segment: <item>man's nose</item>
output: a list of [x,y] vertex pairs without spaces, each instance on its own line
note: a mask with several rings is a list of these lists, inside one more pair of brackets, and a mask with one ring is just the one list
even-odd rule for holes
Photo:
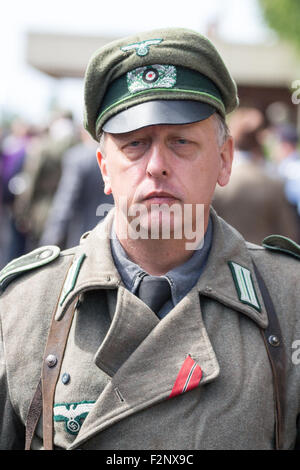
[[168,153],[168,149],[162,143],[152,144],[149,154],[149,157],[146,170],[149,175],[155,178],[159,178],[168,176],[170,172]]

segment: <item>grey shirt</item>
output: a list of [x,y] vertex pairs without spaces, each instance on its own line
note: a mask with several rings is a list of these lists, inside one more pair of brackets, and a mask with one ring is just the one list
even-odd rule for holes
[[[204,237],[204,242],[202,248],[194,251],[193,255],[184,263],[167,272],[163,277],[167,279],[171,288],[171,299],[166,302],[158,313],[159,318],[163,318],[175,305],[181,301],[197,282],[200,276],[203,271],[207,261],[211,245],[213,233],[213,228],[211,219],[209,219],[207,230]],[[138,290],[139,284],[146,273],[141,267],[130,260],[117,237],[113,228],[113,232],[111,238],[111,249],[114,262],[120,274],[122,280],[126,288],[135,295]]]

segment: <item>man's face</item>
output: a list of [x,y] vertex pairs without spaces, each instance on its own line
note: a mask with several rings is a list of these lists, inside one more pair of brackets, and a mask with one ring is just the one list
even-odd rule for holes
[[137,204],[143,204],[148,210],[147,222],[153,222],[149,215],[151,205],[167,204],[169,206],[176,204],[183,209],[185,205],[204,204],[205,228],[208,219],[209,209],[216,184],[223,186],[229,181],[232,159],[232,141],[230,137],[220,149],[217,137],[217,126],[214,116],[196,123],[181,125],[161,125],[149,126],[142,129],[124,134],[106,134],[103,151],[98,150],[97,154],[105,185],[105,194],[113,194],[117,210],[126,200],[127,210]]

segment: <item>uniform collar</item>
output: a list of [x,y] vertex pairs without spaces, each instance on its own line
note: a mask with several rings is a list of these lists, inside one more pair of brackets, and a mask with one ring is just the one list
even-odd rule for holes
[[[210,218],[208,227],[204,237],[204,242],[202,248],[195,251],[187,261],[167,272],[165,275],[169,282],[171,287],[172,297],[171,308],[179,302],[191,289],[197,282],[202,272],[207,261],[211,245],[212,237],[212,222]],[[117,237],[113,227],[111,242],[111,249],[114,262],[119,272],[123,282],[127,289],[135,294],[144,275],[147,274],[141,267],[130,260]]]
[[[200,294],[212,298],[226,306],[246,315],[264,329],[268,323],[267,315],[257,282],[252,261],[246,242],[240,234],[223,220],[211,208],[211,216],[213,227],[213,238],[208,260],[205,268],[197,284],[197,288]],[[61,296],[56,314],[56,320],[61,319],[67,308],[75,297],[88,290],[103,289],[115,289],[122,283],[120,275],[113,261],[110,244],[110,235],[115,211],[112,209],[101,223],[94,229],[82,238],[81,244],[77,247],[73,262],[73,267],[69,271],[65,285],[64,292]],[[238,298],[237,285],[231,272],[229,263],[233,263],[250,271],[253,284],[260,306],[260,312],[253,306],[244,303]]]
[[[252,259],[248,248],[247,243],[239,232],[229,225],[217,215],[213,208],[211,208],[211,214],[214,230],[214,234],[209,257],[206,267],[197,284],[198,292],[202,295],[212,298],[226,306],[246,315],[257,323],[260,327],[265,328],[268,324],[268,317],[256,278]],[[238,294],[238,285],[230,268],[231,262],[250,272],[251,278],[260,309],[241,301]]]
[[56,320],[60,320],[75,297],[80,295],[89,290],[104,289],[115,289],[120,285],[121,279],[117,269],[114,264],[110,247],[110,232],[113,221],[114,213],[114,208],[107,215],[105,219],[100,223],[91,231],[83,235],[79,246],[75,248],[75,252],[72,264],[66,277],[55,316]]

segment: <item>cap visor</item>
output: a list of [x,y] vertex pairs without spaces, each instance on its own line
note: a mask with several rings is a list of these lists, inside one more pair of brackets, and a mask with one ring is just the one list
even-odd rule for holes
[[112,133],[127,133],[147,126],[156,125],[167,125],[171,124],[175,125],[186,124],[204,120],[211,116],[216,110],[212,105],[200,102],[188,100],[156,100],[143,103],[133,106],[126,110],[122,111],[109,119],[102,127],[105,132]]

